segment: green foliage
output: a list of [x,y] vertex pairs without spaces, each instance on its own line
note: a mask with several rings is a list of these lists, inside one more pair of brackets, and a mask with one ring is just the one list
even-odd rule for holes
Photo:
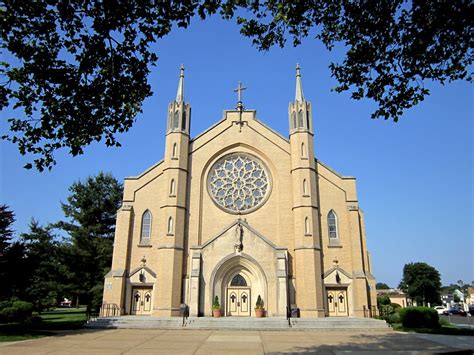
[[220,309],[220,305],[218,296],[216,295],[213,302],[212,307],[213,311],[214,310]]
[[377,296],[377,303],[379,307],[382,305],[388,305],[392,302],[391,301],[388,295],[379,295],[381,296]]
[[410,263],[405,265],[403,271],[403,277],[399,287],[412,299],[418,304],[425,305],[428,303],[433,304],[440,304],[440,294],[441,284],[439,272],[433,267],[425,263],[419,262],[417,263]]
[[25,291],[25,296],[28,301],[32,302],[37,310],[41,311],[56,305],[63,292],[63,281],[65,276],[67,261],[59,251],[59,243],[50,226],[44,227],[40,226],[37,221],[33,220],[30,224],[30,231],[27,233],[23,233],[20,237],[25,247],[25,253],[26,255],[24,267],[28,271],[26,276],[28,281]]
[[68,261],[68,288],[71,298],[79,297],[82,302],[97,310],[102,303],[103,277],[110,269],[111,264],[116,213],[121,204],[123,187],[111,174],[100,173],[96,176],[87,178],[84,182],[80,181],[73,184],[69,189],[70,195],[67,199],[67,203],[62,203],[62,208],[65,214],[70,220],[57,223],[56,226],[67,232],[70,236],[69,243],[63,246],[63,251]]
[[0,310],[0,321],[9,323],[18,322],[24,322],[31,317],[33,309],[33,304],[28,302],[20,301],[13,301],[11,305]]
[[390,289],[390,287],[385,283],[384,283],[378,282],[380,283],[376,283],[376,290],[383,290]]
[[11,238],[13,235],[13,231],[12,226],[15,220],[15,214],[11,211],[9,206],[4,204],[0,206],[0,263],[10,243]]
[[259,294],[256,302],[255,310],[256,309],[263,309],[264,307],[264,303],[260,295]]
[[431,308],[427,307],[408,307],[400,310],[399,314],[401,322],[403,327],[410,328],[440,328],[439,317],[437,311]]
[[54,152],[59,149],[67,149],[72,156],[83,154],[85,147],[94,141],[105,141],[106,146],[120,146],[117,134],[128,131],[133,124],[145,98],[152,94],[147,78],[152,66],[156,64],[157,56],[150,47],[156,40],[168,34],[174,26],[186,28],[196,14],[203,19],[218,12],[223,19],[236,19],[243,35],[251,38],[259,50],[268,50],[276,44],[283,48],[289,36],[296,47],[309,35],[322,42],[329,51],[336,46],[346,51],[341,62],[332,62],[329,67],[332,75],[338,82],[335,92],[351,91],[352,99],[368,98],[375,101],[378,107],[371,117],[398,120],[405,110],[422,101],[429,93],[424,82],[448,83],[455,80],[472,80],[468,68],[472,64],[471,43],[471,24],[472,3],[468,1],[434,1],[414,2],[408,1],[336,2],[325,0],[314,2],[296,1],[223,1],[163,2],[137,1],[121,2],[119,7],[115,2],[71,0],[56,2],[32,1],[8,1],[2,12],[2,42],[9,61],[1,62],[0,73],[6,78],[0,86],[0,109],[10,106],[24,113],[8,119],[10,132],[1,137],[17,145],[20,153],[33,155],[33,162],[24,166],[42,171],[55,165]]
[[390,305],[395,312],[399,311],[401,308],[401,306],[399,304],[395,303],[390,303]]

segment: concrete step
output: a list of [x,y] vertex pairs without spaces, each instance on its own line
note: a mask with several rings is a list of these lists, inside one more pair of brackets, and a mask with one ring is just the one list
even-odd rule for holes
[[205,317],[188,318],[183,324],[182,318],[177,317],[165,318],[145,316],[123,316],[121,317],[115,317],[99,318],[88,322],[84,327],[91,328],[124,328],[147,329],[199,329],[244,330],[248,329],[257,330],[283,330],[287,329],[302,330],[318,329],[333,330],[354,329],[365,330],[387,330],[389,327],[385,321],[366,318],[355,318],[351,317],[339,318],[291,318],[289,323],[286,318],[250,318],[228,317],[215,318]]

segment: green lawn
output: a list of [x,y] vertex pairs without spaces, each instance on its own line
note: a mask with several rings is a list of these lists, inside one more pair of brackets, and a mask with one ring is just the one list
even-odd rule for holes
[[81,328],[86,321],[86,308],[59,309],[59,308],[52,311],[44,312],[40,315],[43,321],[38,324],[0,324],[0,342],[5,342],[32,339],[52,335],[51,331],[56,330],[64,330],[77,329]]

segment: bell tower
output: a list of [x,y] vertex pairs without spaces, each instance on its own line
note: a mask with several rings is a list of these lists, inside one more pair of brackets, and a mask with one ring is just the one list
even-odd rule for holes
[[169,292],[154,292],[155,301],[153,314],[159,316],[178,316],[183,284],[183,262],[185,230],[186,207],[190,121],[191,109],[189,104],[184,102],[184,66],[181,65],[176,99],[168,105],[168,116],[163,174],[165,183],[162,192],[166,197],[161,207],[160,234],[157,256],[160,261],[156,286],[158,290],[169,290]]
[[293,276],[295,280],[295,300],[301,312],[302,317],[325,317],[322,283],[321,246],[320,229],[320,214],[317,196],[317,180],[314,150],[311,103],[305,100],[301,80],[300,65],[296,66],[296,86],[295,101],[289,104],[289,122],[291,157],[291,171],[293,187],[293,209],[295,250]]

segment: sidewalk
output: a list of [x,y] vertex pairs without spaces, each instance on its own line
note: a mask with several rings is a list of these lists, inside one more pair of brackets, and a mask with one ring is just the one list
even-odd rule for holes
[[[58,335],[44,338],[0,345],[0,354],[79,354],[83,355],[96,354],[254,354],[288,353],[355,354],[379,353],[404,354],[427,354],[449,352],[469,348],[474,349],[474,337],[427,336],[418,334],[394,332],[390,330],[369,332],[351,331],[225,331],[209,330],[142,330],[136,329],[106,330],[85,329],[77,331],[58,333]],[[461,342],[459,338],[465,338]]]

